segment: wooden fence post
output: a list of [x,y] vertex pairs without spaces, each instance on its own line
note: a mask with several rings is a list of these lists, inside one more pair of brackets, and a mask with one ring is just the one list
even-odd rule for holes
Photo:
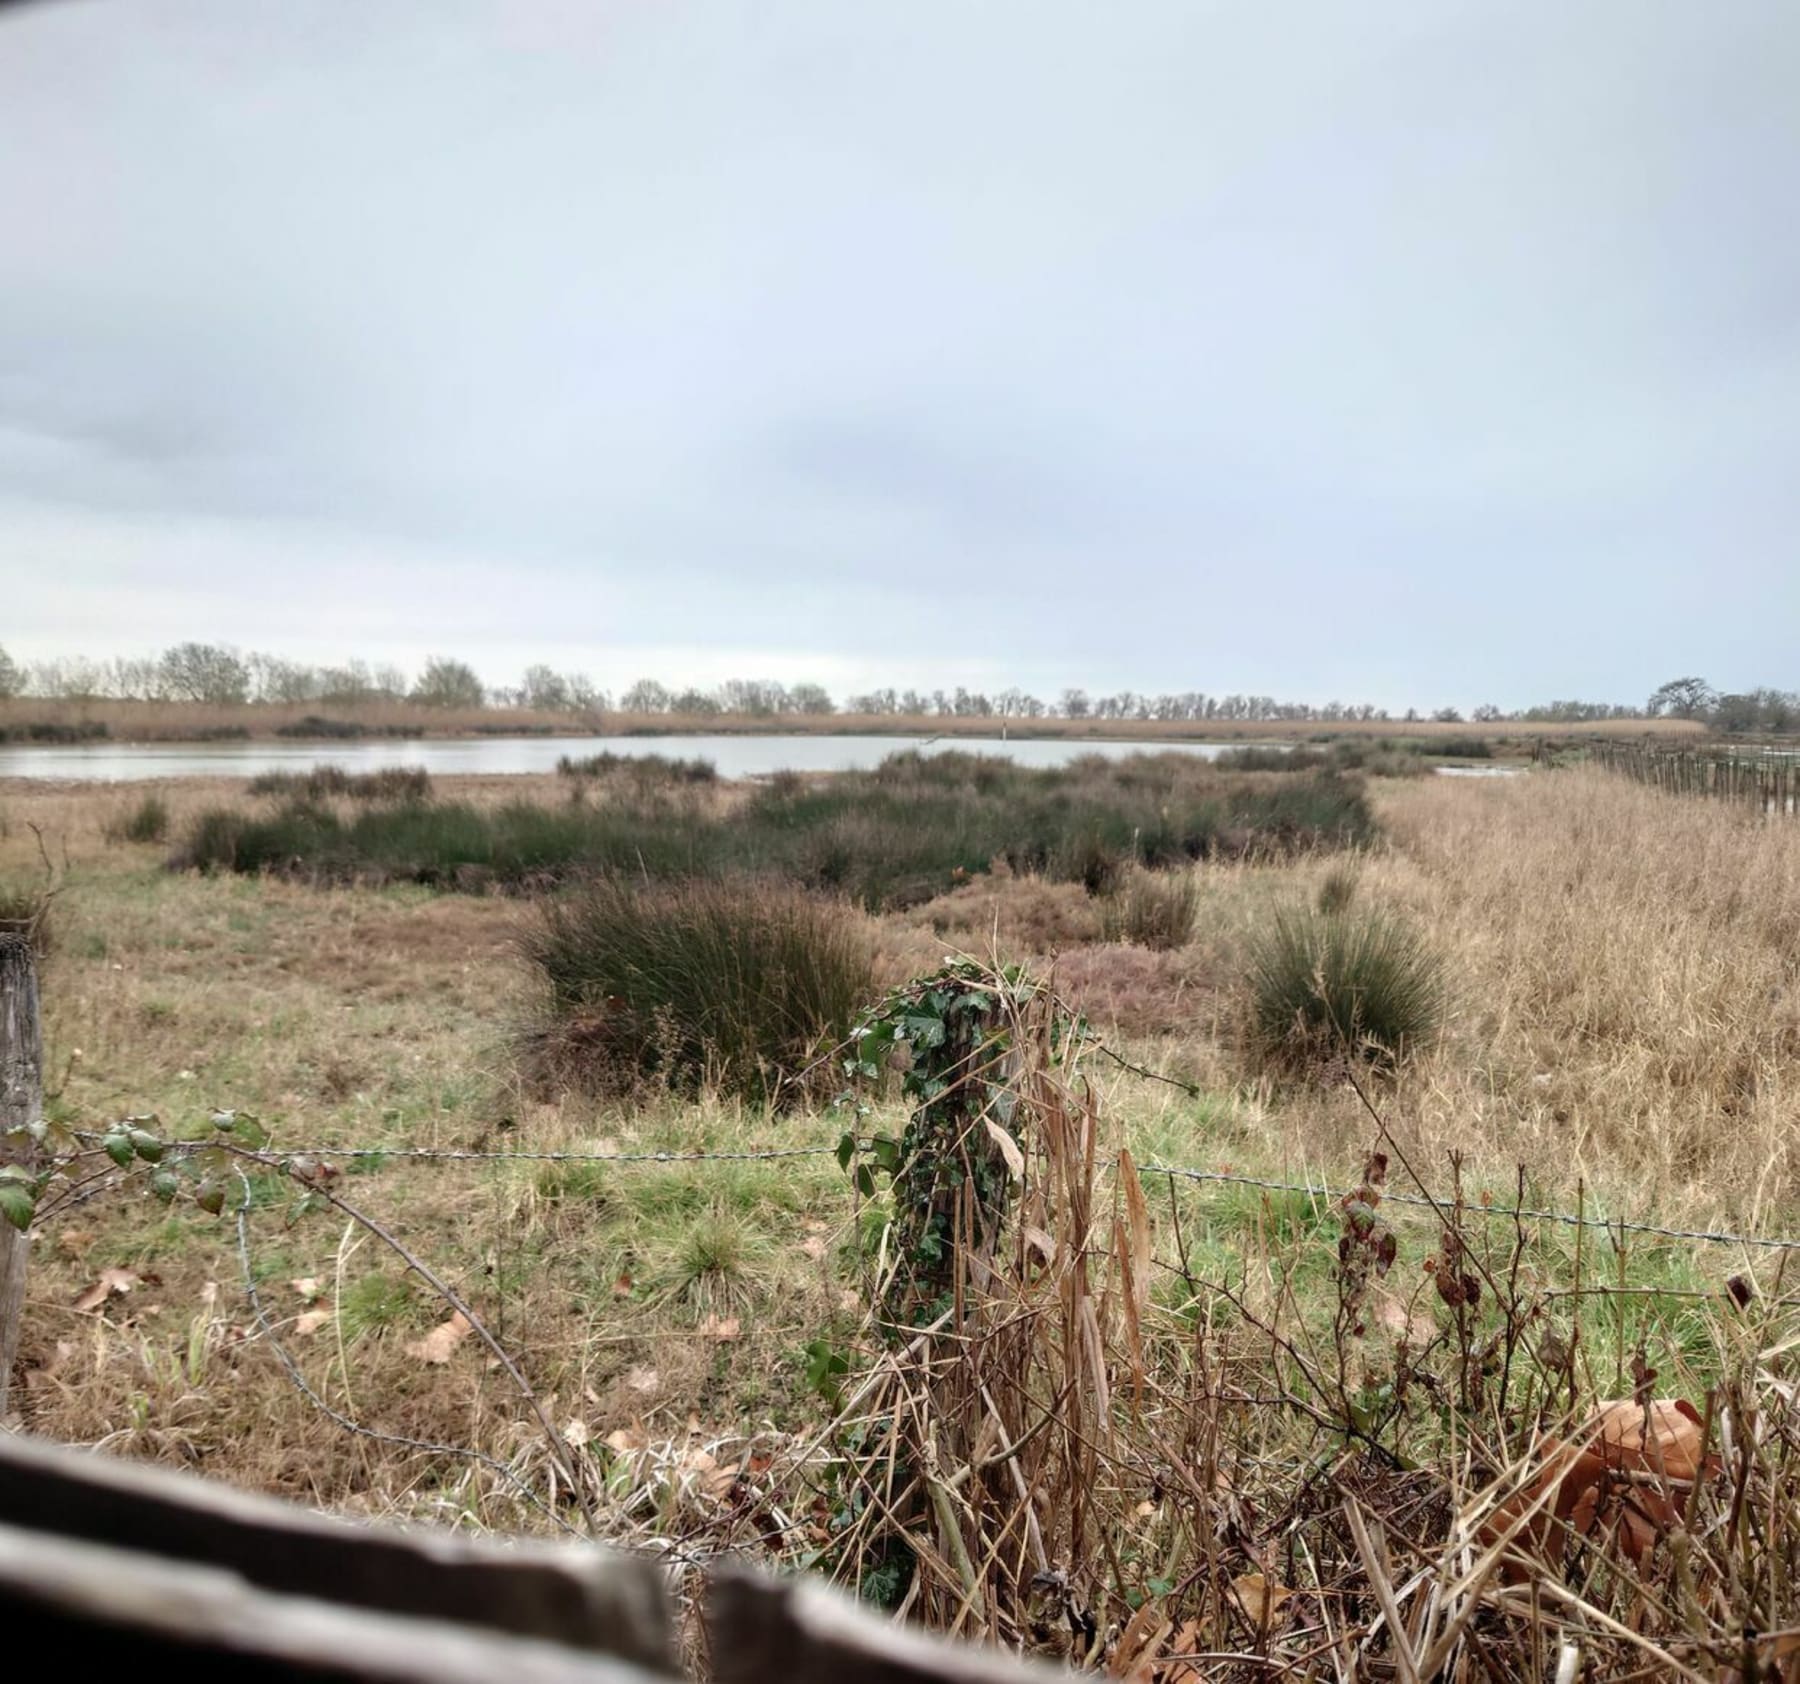
[[[42,1105],[41,1048],[38,987],[30,936],[0,931],[0,1164],[32,1161],[32,1150],[5,1139],[8,1130],[39,1120]],[[0,1419],[6,1414],[10,1378],[17,1356],[23,1311],[30,1242],[28,1235],[0,1218]]]

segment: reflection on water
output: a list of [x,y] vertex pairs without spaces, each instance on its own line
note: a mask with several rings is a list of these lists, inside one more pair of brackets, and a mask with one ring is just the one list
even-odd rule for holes
[[247,777],[274,770],[301,770],[324,763],[359,772],[399,766],[422,767],[434,775],[551,773],[562,755],[578,757],[604,752],[706,759],[726,778],[760,777],[780,770],[828,771],[870,769],[889,755],[910,748],[1003,755],[1026,767],[1054,767],[1082,755],[1120,756],[1165,750],[1214,758],[1229,744],[1051,739],[925,738],[889,736],[690,735],[651,737],[491,737],[423,740],[291,741],[0,747],[0,778],[119,781],[200,776]]

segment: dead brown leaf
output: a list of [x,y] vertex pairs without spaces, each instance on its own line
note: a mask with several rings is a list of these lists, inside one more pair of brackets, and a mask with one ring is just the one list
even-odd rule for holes
[[639,1365],[628,1370],[625,1379],[626,1386],[633,1391],[648,1394],[657,1392],[660,1388],[660,1374],[655,1368]]
[[1281,1606],[1293,1593],[1285,1587],[1269,1582],[1263,1574],[1253,1572],[1234,1579],[1231,1586],[1234,1597],[1250,1622],[1259,1632],[1267,1630]]
[[700,1324],[699,1329],[700,1333],[717,1341],[731,1341],[741,1337],[741,1320],[737,1317],[722,1318],[715,1314],[709,1314]]
[[1000,1152],[1013,1179],[1022,1183],[1025,1175],[1025,1162],[1022,1150],[1018,1142],[1009,1131],[992,1118],[984,1118],[985,1127],[994,1144]]
[[428,1364],[437,1365],[447,1364],[456,1350],[472,1330],[470,1322],[459,1312],[455,1312],[448,1320],[434,1328],[420,1339],[405,1346],[406,1354]]
[[323,1289],[318,1279],[314,1277],[292,1279],[288,1284],[306,1303],[313,1303],[323,1295]]
[[697,1489],[714,1498],[722,1498],[728,1494],[737,1477],[735,1469],[721,1465],[709,1452],[696,1449],[686,1452],[680,1464],[680,1471],[684,1477],[691,1479]]
[[121,1268],[109,1268],[101,1271],[100,1276],[75,1299],[74,1308],[83,1313],[95,1311],[111,1297],[126,1294],[142,1282],[142,1277],[132,1270]]
[[293,1330],[296,1336],[308,1337],[333,1320],[334,1311],[329,1307],[312,1309],[304,1312],[295,1319]]

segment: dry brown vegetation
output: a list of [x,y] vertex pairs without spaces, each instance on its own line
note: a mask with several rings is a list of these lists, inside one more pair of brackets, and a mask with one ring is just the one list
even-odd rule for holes
[[[1413,919],[1447,963],[1453,1007],[1442,1039],[1372,1090],[1400,1153],[1440,1192],[1458,1152],[1470,1211],[1512,1199],[1522,1165],[1532,1204],[1779,1233],[1800,1223],[1800,1165],[1792,1143],[1800,1060],[1800,828],[1579,770],[1504,780],[1421,779],[1376,788],[1385,839],[1356,860],[1354,899]],[[528,1097],[510,1051],[531,987],[512,945],[520,907],[502,898],[167,874],[160,848],[105,839],[143,791],[0,787],[0,883],[34,879],[46,852],[62,880],[45,985],[52,1111],[84,1127],[151,1110],[168,1133],[203,1132],[213,1106],[257,1112],[280,1144],[594,1151],[831,1147],[844,1123],[831,1113],[777,1119],[714,1099]],[[623,1538],[753,1546],[842,1568],[812,1455],[828,1411],[807,1377],[817,1339],[868,1364],[869,1255],[851,1185],[828,1156],[731,1164],[358,1164],[333,1184],[453,1279],[520,1363],[590,1476],[604,1528]],[[1400,1482],[1371,1448],[1298,1417],[1220,1400],[1307,1392],[1304,1363],[1347,1362],[1346,1386],[1428,1371],[1452,1391],[1469,1380],[1458,1311],[1430,1287],[1443,1239],[1429,1213],[1389,1206],[1400,1255],[1355,1338],[1335,1331],[1342,1221],[1328,1200],[1145,1176],[1155,1290],[1139,1337],[1157,1389],[1148,1413],[1186,1466],[1229,1481],[1237,1516],[1153,1480],[1142,1443],[1105,1464],[1094,1511],[1142,1594],[1192,1640],[1299,1659],[1309,1622],[1373,1620],[1377,1591],[1338,1505],[1346,1489],[1365,1492],[1401,1590],[1450,1536],[1475,1549],[1496,1503],[1537,1464],[1496,1418],[1486,1463],[1448,1451],[1427,1422],[1405,1444],[1434,1471]],[[487,1466],[343,1433],[297,1393],[244,1305],[231,1224],[121,1190],[67,1211],[37,1241],[19,1412],[31,1428],[349,1510],[533,1529],[548,1523]],[[1276,908],[1312,905],[1342,857],[1195,866],[1196,937],[1173,953],[1105,941],[1101,909],[1077,886],[1000,873],[867,925],[891,981],[956,950],[1035,960],[1123,1053],[1194,1088],[1145,1081],[1096,1055],[1087,1059],[1099,1155],[1354,1187],[1374,1128],[1359,1095],[1329,1072],[1266,1076],[1244,1048],[1243,958],[1250,938]],[[342,1212],[285,1226],[272,1177],[256,1179],[251,1264],[280,1335],[333,1406],[379,1429],[506,1458],[540,1491],[551,1459],[516,1391],[445,1325],[445,1306]],[[1779,1255],[1589,1232],[1585,1268],[1632,1291],[1582,1309],[1570,1232],[1532,1226],[1519,1269],[1536,1316],[1519,1358],[1542,1388],[1556,1341],[1580,1346],[1582,1399],[1629,1396],[1634,1355],[1661,1372],[1656,1392],[1763,1408],[1756,1444],[1775,1457],[1789,1433]],[[1608,1578],[1605,1555],[1583,1557],[1578,1593],[1625,1617],[1638,1594],[1644,1640],[1714,1678],[1720,1663],[1668,1626],[1725,1617],[1681,1603],[1672,1581]],[[226,786],[195,781],[162,788],[175,828]],[[1105,1309],[1118,1377],[1133,1361],[1116,1277]],[[1729,1275],[1746,1275],[1767,1311],[1733,1322],[1722,1295]],[[1474,1218],[1484,1268],[1507,1261],[1513,1229]],[[768,1502],[796,1504],[797,1540],[767,1545]],[[1745,1465],[1769,1516],[1785,1503],[1758,1451]],[[486,780],[455,792],[485,804],[521,794],[521,780]],[[1147,1588],[1203,1560],[1188,1603]],[[1115,1272],[1108,1182],[1096,1241]],[[1022,1635],[998,1603],[974,1628]],[[1785,1507],[1768,1548],[1792,1543]]]
[[1461,723],[1430,721],[1200,721],[1017,719],[885,714],[633,714],[503,708],[442,708],[409,701],[213,704],[172,701],[17,699],[0,699],[0,730],[41,721],[61,726],[103,725],[112,738],[123,741],[181,740],[210,732],[243,731],[260,739],[319,715],[359,726],[372,733],[395,732],[432,736],[517,731],[578,735],[841,735],[1050,738],[1145,741],[1286,741],[1330,737],[1400,737],[1430,740],[1479,736],[1519,743],[1603,736],[1702,737],[1706,730],[1699,722],[1668,717],[1608,721]]

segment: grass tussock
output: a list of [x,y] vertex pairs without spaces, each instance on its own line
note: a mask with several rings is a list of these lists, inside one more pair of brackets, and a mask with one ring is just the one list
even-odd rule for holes
[[1255,939],[1250,950],[1250,1006],[1254,1039],[1267,1056],[1300,1061],[1324,1054],[1377,1057],[1394,1064],[1430,1041],[1442,1025],[1447,1004],[1443,964],[1415,926],[1383,910],[1366,909],[1331,913],[1280,911]]
[[580,757],[560,756],[557,765],[557,774],[570,778],[605,781],[618,780],[645,786],[715,783],[719,777],[714,763],[703,758],[680,758],[656,754],[630,755],[607,751]]
[[1348,909],[1355,897],[1359,878],[1353,867],[1338,865],[1329,869],[1321,879],[1316,894],[1316,908],[1320,914],[1328,916],[1342,913]]
[[1157,951],[1172,951],[1184,947],[1193,938],[1200,904],[1199,890],[1190,873],[1177,873],[1155,876],[1140,871],[1134,872],[1103,901],[1102,926],[1106,941],[1130,943]]
[[389,767],[358,773],[330,764],[319,764],[304,773],[271,770],[250,779],[246,791],[253,796],[279,796],[298,803],[319,803],[336,797],[368,803],[415,803],[427,801],[433,792],[430,776],[423,767]]
[[167,801],[159,794],[152,793],[144,796],[132,807],[106,823],[105,834],[109,841],[145,844],[159,844],[165,842],[170,832],[171,816]]
[[858,919],[848,909],[788,888],[755,881],[706,881],[651,887],[605,877],[543,903],[520,933],[521,950],[547,987],[546,1019],[528,1039],[528,1059],[539,1076],[591,1092],[622,1093],[654,1086],[689,1094],[709,1089],[758,1103],[785,1106],[816,1098],[840,1079],[835,1062],[822,1056],[845,1036],[873,993],[872,951]]

